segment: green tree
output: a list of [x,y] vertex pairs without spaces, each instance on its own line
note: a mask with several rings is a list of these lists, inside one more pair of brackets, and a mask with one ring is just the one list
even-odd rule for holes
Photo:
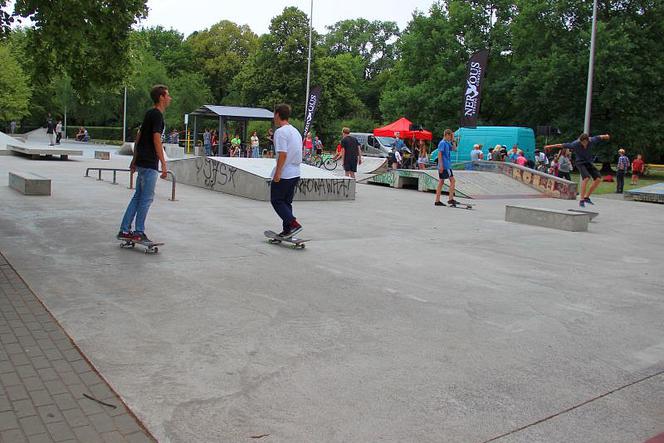
[[578,135],[583,125],[590,25],[588,11],[580,1],[559,1],[547,2],[539,0],[534,2],[523,1],[517,2],[518,10],[512,28],[513,39],[512,70],[514,82],[511,89],[512,105],[511,113],[515,119],[529,126],[548,124],[562,128],[567,136]]
[[14,7],[14,15],[31,20],[34,37],[30,39],[31,45],[30,50],[34,55],[35,70],[43,79],[49,79],[61,69],[71,76],[75,88],[85,97],[93,94],[94,85],[119,84],[123,78],[125,66],[129,63],[128,56],[128,46],[131,27],[137,20],[146,16],[147,12],[146,0],[116,0],[112,2],[101,0],[59,0],[55,2],[45,2],[38,0],[16,0]]
[[664,76],[664,60],[659,56],[664,50],[664,40],[652,37],[664,35],[664,6],[662,2],[642,1],[602,2],[599,18],[601,24],[598,29],[595,80],[593,91],[593,109],[590,132],[609,132],[612,136],[612,143],[603,145],[601,152],[603,160],[617,161],[617,148],[625,147],[631,155],[643,153],[647,161],[657,163],[664,161],[664,125],[659,117],[664,113],[664,92],[661,87],[661,80]]
[[[658,79],[664,75],[664,64],[660,57],[652,56],[662,51],[664,44],[660,39],[653,39],[652,35],[661,35],[664,30],[664,5],[660,2],[626,1],[600,1],[591,123],[591,132],[609,132],[612,136],[612,143],[599,145],[598,153],[603,160],[615,160],[615,152],[618,146],[624,146],[631,152],[641,152],[654,161],[660,161],[664,156],[662,128],[659,119],[652,117],[660,114],[664,107],[664,94],[658,84]],[[548,123],[561,129],[563,134],[556,141],[573,139],[583,130],[592,5],[582,0],[534,1],[516,1],[518,11],[512,29],[513,36],[512,75],[514,82],[511,93],[514,119],[532,127]],[[646,134],[635,138],[634,134]]]
[[362,102],[357,93],[362,80],[363,63],[361,58],[355,57],[350,54],[343,54],[333,57],[326,57],[318,58],[315,62],[312,76],[314,84],[322,87],[320,106],[316,114],[316,121],[325,123],[334,120],[368,116],[367,108]]
[[175,77],[183,72],[188,72],[194,70],[193,59],[193,54],[191,45],[185,44],[184,35],[172,29],[166,30],[161,26],[157,26],[150,28],[144,28],[136,32],[139,38],[145,38],[149,49],[156,59],[163,63],[170,77]]
[[134,72],[133,76],[127,80],[128,95],[127,96],[127,127],[131,135],[133,128],[139,127],[142,122],[145,113],[153,104],[149,94],[152,87],[156,84],[164,84],[170,87],[169,82],[169,78],[164,65],[156,59],[154,55],[148,51],[137,52],[133,61],[134,65],[138,67]]
[[6,45],[0,44],[0,120],[8,121],[15,120],[19,120],[29,113],[28,108],[31,95],[31,91],[28,85],[28,79],[19,64]]
[[328,32],[324,38],[324,44],[331,55],[349,54],[361,57],[364,62],[365,70],[363,74],[366,79],[372,79],[381,72],[392,67],[396,61],[396,49],[395,44],[400,34],[398,26],[394,21],[371,21],[361,18],[340,21],[331,26],[327,27]]
[[203,77],[200,73],[183,73],[168,83],[170,94],[173,98],[172,102],[166,113],[165,118],[167,126],[180,128],[184,125],[184,114],[188,114],[204,104],[210,103],[212,99],[212,94]]
[[385,84],[386,75],[381,75],[393,68],[397,60],[396,43],[400,34],[399,28],[395,22],[387,21],[370,21],[360,18],[340,21],[331,26],[327,27],[328,32],[324,37],[324,46],[331,56],[349,54],[360,58],[363,63],[363,69],[360,75],[364,81],[358,83],[357,92],[364,105],[375,118],[379,118],[380,114],[379,105],[380,95]]
[[488,75],[484,90],[481,113],[482,123],[511,124],[504,108],[508,106],[510,88],[509,59],[511,35],[509,30],[514,10],[512,2],[504,1],[469,1],[451,0],[445,3],[433,3],[428,15],[417,13],[402,34],[398,45],[401,57],[390,74],[381,97],[380,108],[386,120],[392,120],[405,115],[414,122],[420,123],[439,134],[446,128],[458,126],[463,85],[467,61],[474,52],[486,48],[490,49]]
[[[271,110],[278,102],[288,102],[293,108],[293,115],[298,116],[303,115],[306,89],[307,54],[308,48],[309,24],[307,15],[295,7],[286,7],[280,15],[272,19],[269,29],[270,33],[261,36],[258,50],[243,66],[233,86],[240,92],[241,101],[246,105],[266,107]],[[313,51],[317,51],[315,44],[319,38],[315,32],[313,38],[314,44]],[[317,83],[312,79],[312,86]]]
[[11,13],[6,10],[7,4],[7,0],[0,0],[0,38],[3,38],[8,35],[11,31],[10,27],[14,20]]
[[258,38],[247,25],[240,26],[230,21],[225,20],[213,25],[210,29],[192,34],[186,41],[186,45],[190,48],[193,59],[193,64],[197,72],[202,72],[213,94],[214,99],[220,104],[229,93],[232,81],[242,68],[248,62],[258,46]]
[[66,73],[61,76],[54,79],[54,85],[53,87],[54,91],[53,101],[63,113],[70,113],[76,100],[75,92],[72,86],[71,77]]
[[415,15],[401,36],[399,43],[401,58],[391,73],[381,97],[380,108],[386,122],[404,116],[437,132],[453,124],[457,120],[461,94],[461,83],[464,71],[464,59],[468,57],[464,48],[457,36],[455,27],[451,23],[447,12],[440,4],[433,4],[427,17],[422,13]]

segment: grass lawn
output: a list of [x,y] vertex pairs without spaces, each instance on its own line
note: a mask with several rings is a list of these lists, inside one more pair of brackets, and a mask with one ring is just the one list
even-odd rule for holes
[[[635,186],[631,185],[631,174],[625,176],[624,192],[634,189],[643,187],[658,183],[664,182],[664,172],[659,172],[654,172],[646,176],[639,179],[639,183]],[[602,182],[595,191],[594,194],[604,194],[615,193],[616,189],[616,181],[612,182]],[[571,177],[572,181],[579,183],[579,193],[580,191],[580,174],[572,172]]]

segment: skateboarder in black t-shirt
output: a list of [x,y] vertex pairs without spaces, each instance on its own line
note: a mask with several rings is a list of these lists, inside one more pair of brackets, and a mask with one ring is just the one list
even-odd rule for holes
[[[163,85],[157,85],[152,88],[150,95],[155,106],[146,113],[135,143],[134,154],[130,167],[131,173],[138,171],[136,182],[136,190],[127,208],[123,218],[120,231],[116,237],[121,240],[130,240],[143,243],[151,243],[145,232],[145,222],[147,214],[153,200],[156,182],[159,175],[158,167],[161,163],[161,178],[167,178],[167,165],[164,154],[161,138],[164,128],[164,122],[163,113],[170,104],[171,98],[167,87]],[[132,233],[131,226],[135,218],[135,229]]]
[[[579,206],[583,207],[587,204],[594,204],[590,198],[591,195],[601,182],[601,177],[593,163],[593,155],[591,150],[593,146],[601,141],[608,141],[611,137],[607,134],[591,137],[587,133],[582,133],[577,140],[569,143],[553,144],[544,146],[544,150],[561,148],[568,149],[574,152],[575,156],[575,165],[582,178]],[[588,182],[592,176],[593,182],[590,187],[587,186]]]
[[350,129],[346,127],[342,131],[343,137],[341,141],[342,152],[341,155],[343,167],[345,172],[345,176],[355,178],[355,174],[357,171],[357,166],[362,163],[359,141],[354,137],[350,135]]

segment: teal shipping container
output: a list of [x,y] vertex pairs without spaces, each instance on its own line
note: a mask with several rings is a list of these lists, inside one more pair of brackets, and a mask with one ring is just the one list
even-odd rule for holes
[[[457,151],[451,154],[453,163],[460,162],[470,161],[470,153],[474,145],[478,144],[482,145],[482,150],[484,154],[484,159],[488,159],[488,150],[498,144],[507,146],[508,151],[516,144],[523,152],[527,159],[534,159],[535,143],[535,136],[534,132],[531,128],[523,127],[495,126],[479,126],[475,128],[459,128],[455,133],[455,138],[460,138]],[[436,149],[432,154],[432,158],[438,155]]]

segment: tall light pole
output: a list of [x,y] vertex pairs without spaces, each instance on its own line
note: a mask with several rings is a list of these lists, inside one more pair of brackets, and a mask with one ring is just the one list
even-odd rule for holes
[[592,26],[590,50],[587,85],[587,90],[584,125],[584,131],[586,134],[590,134],[590,125],[592,102],[592,94],[594,70],[595,46],[597,22],[597,8],[598,4],[597,0],[593,0],[593,9]]
[[127,104],[127,88],[125,85],[124,90],[124,95],[123,116],[123,139],[122,137],[123,145],[126,143],[126,124]]
[[[305,121],[307,117],[307,111],[309,99],[310,89],[310,77],[311,61],[312,39],[312,30],[313,8],[313,0],[311,0],[310,12],[309,33],[308,57],[307,70],[306,93],[305,99],[304,116]],[[306,138],[306,133],[302,135]]]

